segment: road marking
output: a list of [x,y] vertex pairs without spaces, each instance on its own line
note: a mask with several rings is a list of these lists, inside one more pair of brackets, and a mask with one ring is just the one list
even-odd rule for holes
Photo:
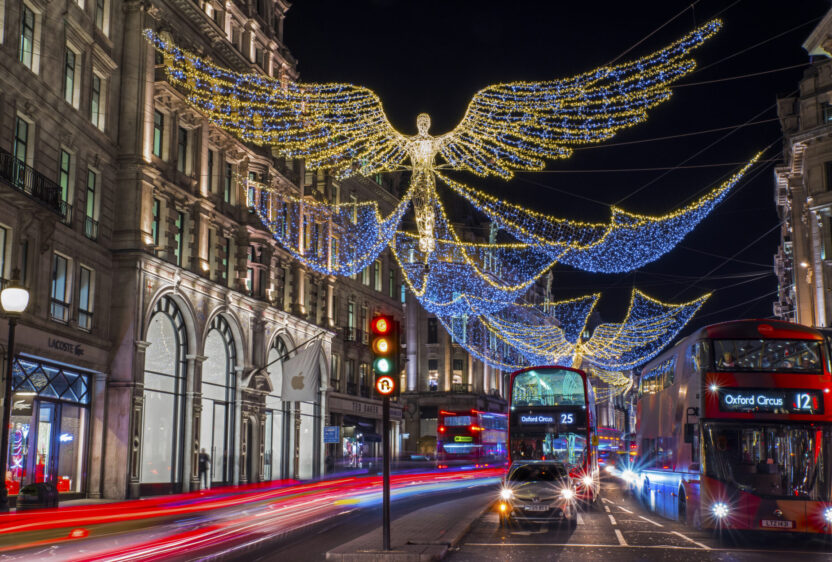
[[610,513],[610,508],[608,506],[604,506],[604,510],[608,513]]
[[633,512],[621,506],[616,506],[620,509],[625,512],[629,514],[633,514]]
[[[636,549],[659,550],[664,549],[668,550],[689,551],[701,552],[701,548],[693,546],[689,547],[685,546],[663,545],[629,545],[625,546],[618,544],[596,544],[574,543],[464,543],[461,548],[470,547],[493,547],[497,546],[508,547],[549,547],[572,548],[613,549]],[[803,551],[726,548],[711,548],[711,552],[754,553],[763,553],[767,554],[778,553],[783,553],[792,556],[796,554],[817,555],[825,551]]]
[[639,515],[640,518],[658,527],[663,527],[663,525],[659,523],[645,517]]
[[612,525],[617,525],[617,523],[615,519],[612,514],[608,514],[608,516],[610,520]]
[[606,498],[601,497],[602,501],[612,505],[614,505],[614,502],[611,501]]
[[584,524],[584,520],[581,514],[579,513],[578,512],[577,519],[578,525],[582,525]]
[[618,539],[620,547],[621,546],[628,546],[628,544],[624,538],[623,535],[619,529],[614,529],[615,533]]
[[677,531],[672,531],[673,534],[678,536],[706,550],[710,550],[712,549],[708,546],[703,544],[696,541]]

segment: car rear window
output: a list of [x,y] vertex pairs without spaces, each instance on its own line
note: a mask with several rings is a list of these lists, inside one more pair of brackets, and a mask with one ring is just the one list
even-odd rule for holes
[[517,482],[522,481],[554,481],[567,475],[564,466],[554,465],[526,465],[517,468],[509,474],[508,480]]

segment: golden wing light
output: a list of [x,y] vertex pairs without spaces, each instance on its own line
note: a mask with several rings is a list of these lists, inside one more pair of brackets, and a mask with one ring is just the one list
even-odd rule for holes
[[328,169],[336,176],[345,177],[355,174],[367,175],[397,169],[407,156],[404,137],[390,125],[377,95],[367,88],[339,83],[307,84],[273,78],[257,74],[243,74],[219,67],[162,39],[150,30],[145,30],[146,36],[163,55],[169,81],[184,89],[189,103],[201,112],[214,124],[231,132],[244,141],[273,146],[283,157],[303,158],[309,168]]
[[568,79],[539,82],[517,82],[493,85],[480,90],[471,101],[463,119],[456,129],[442,138],[441,155],[452,168],[469,171],[481,176],[496,175],[510,180],[516,170],[541,170],[544,166],[544,160],[569,157],[573,146],[607,140],[619,131],[644,121],[650,108],[669,99],[671,94],[670,85],[693,70],[696,63],[688,54],[717,32],[723,24],[718,20],[713,20],[660,51],[634,61],[611,67],[602,67]]

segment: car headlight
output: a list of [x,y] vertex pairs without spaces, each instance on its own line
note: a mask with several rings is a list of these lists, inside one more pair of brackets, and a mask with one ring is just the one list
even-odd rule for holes
[[832,507],[828,507],[824,510],[823,515],[824,519],[828,524],[832,524]]
[[718,519],[722,519],[728,516],[730,510],[729,509],[728,505],[722,502],[717,502],[712,505],[711,509],[714,516]]
[[615,469],[612,465],[609,465],[605,467],[605,471],[609,473],[613,473]]
[[582,478],[582,480],[583,484],[587,487],[591,487],[594,483],[593,479],[591,476],[587,475]]
[[630,483],[634,482],[636,478],[636,474],[631,470],[628,469],[623,472],[623,478],[626,482]]
[[513,496],[513,491],[509,488],[505,488],[501,489],[500,494],[501,499],[506,500],[510,500]]
[[560,494],[562,498],[566,500],[570,500],[574,498],[574,491],[570,488],[566,487],[562,489],[561,488]]

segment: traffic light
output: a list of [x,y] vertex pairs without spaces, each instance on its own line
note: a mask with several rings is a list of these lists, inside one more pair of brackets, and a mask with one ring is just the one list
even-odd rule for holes
[[372,318],[371,325],[371,347],[374,359],[373,364],[374,372],[378,375],[396,375],[398,371],[399,339],[398,322],[390,315],[377,315]]

